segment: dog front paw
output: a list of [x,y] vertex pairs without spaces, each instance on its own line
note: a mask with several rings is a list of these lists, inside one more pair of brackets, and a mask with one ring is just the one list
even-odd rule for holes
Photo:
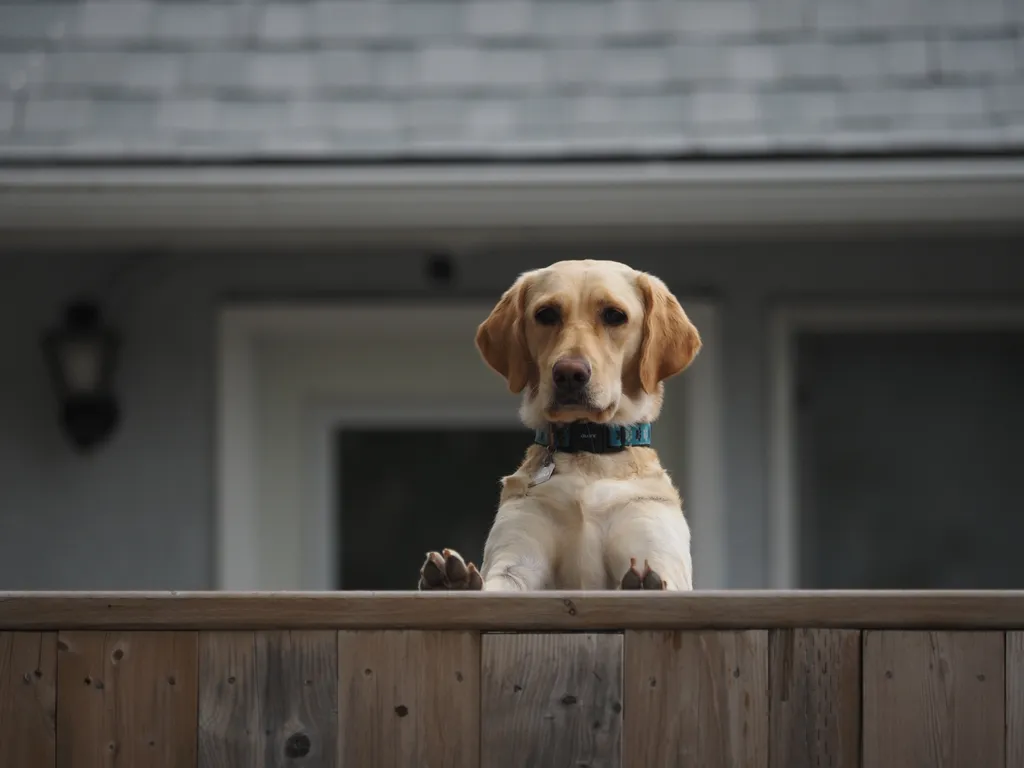
[[441,553],[432,551],[427,553],[425,561],[420,571],[419,590],[482,590],[483,586],[482,578],[475,565],[471,562],[467,564],[457,551],[445,548]]
[[644,567],[642,571],[636,566],[636,558],[630,558],[630,568],[621,580],[620,589],[625,590],[652,590],[661,591],[667,589],[667,583],[654,571],[650,568],[648,562],[644,560]]

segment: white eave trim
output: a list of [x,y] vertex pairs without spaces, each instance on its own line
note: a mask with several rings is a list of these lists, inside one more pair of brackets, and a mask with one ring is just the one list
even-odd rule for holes
[[0,232],[176,229],[196,232],[303,229],[353,231],[546,227],[689,226],[760,227],[771,225],[997,224],[1024,220],[1024,159],[943,160],[656,162],[628,164],[576,164],[373,168],[285,167],[77,168],[0,169]]

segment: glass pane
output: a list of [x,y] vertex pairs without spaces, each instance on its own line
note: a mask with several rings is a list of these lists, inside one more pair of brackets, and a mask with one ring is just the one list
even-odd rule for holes
[[409,590],[417,587],[419,568],[427,551],[449,547],[458,550],[466,559],[481,564],[483,546],[497,510],[501,478],[515,471],[532,440],[532,434],[522,427],[506,429],[342,429],[337,434],[337,473],[339,484],[340,588],[350,590]]
[[802,585],[808,588],[1024,588],[1024,559],[1019,556],[1019,542],[1024,536],[1024,518],[1019,509],[1024,490],[1024,338],[1020,333],[923,333],[809,334],[798,338],[798,424]]

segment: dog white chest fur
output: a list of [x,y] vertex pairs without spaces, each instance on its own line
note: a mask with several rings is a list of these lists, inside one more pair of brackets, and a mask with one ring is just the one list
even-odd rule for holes
[[[567,261],[521,275],[478,329],[477,344],[486,363],[507,379],[511,392],[524,394],[519,416],[528,428],[558,427],[583,420],[599,427],[654,422],[661,410],[665,380],[685,369],[700,349],[699,334],[662,281],[613,261]],[[516,473],[504,478],[498,512],[486,543],[481,572],[465,564],[456,552],[430,553],[421,573],[420,589],[534,590],[539,589],[693,589],[690,535],[678,493],[651,447],[629,447],[613,453],[553,453],[554,473],[535,483],[549,457],[546,447],[533,445]]]
[[[482,573],[484,589],[618,589],[633,560],[647,561],[651,570],[660,575],[670,589],[690,589],[692,576],[689,529],[680,507],[679,498],[669,479],[654,457],[639,461],[619,462],[619,455],[555,454],[555,473],[541,484],[530,487],[536,461],[530,461],[513,476],[506,478],[498,513],[485,547]],[[632,466],[638,471],[625,478],[615,465]],[[626,449],[638,452],[651,449]]]

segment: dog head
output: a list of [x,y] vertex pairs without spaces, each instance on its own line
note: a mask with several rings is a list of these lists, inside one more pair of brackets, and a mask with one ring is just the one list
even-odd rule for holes
[[485,362],[506,379],[512,393],[525,392],[520,413],[526,426],[581,421],[627,424],[653,420],[660,412],[665,380],[688,367],[701,347],[699,334],[672,293],[660,279],[616,262],[586,260],[561,262],[521,275],[477,330],[476,344]]

